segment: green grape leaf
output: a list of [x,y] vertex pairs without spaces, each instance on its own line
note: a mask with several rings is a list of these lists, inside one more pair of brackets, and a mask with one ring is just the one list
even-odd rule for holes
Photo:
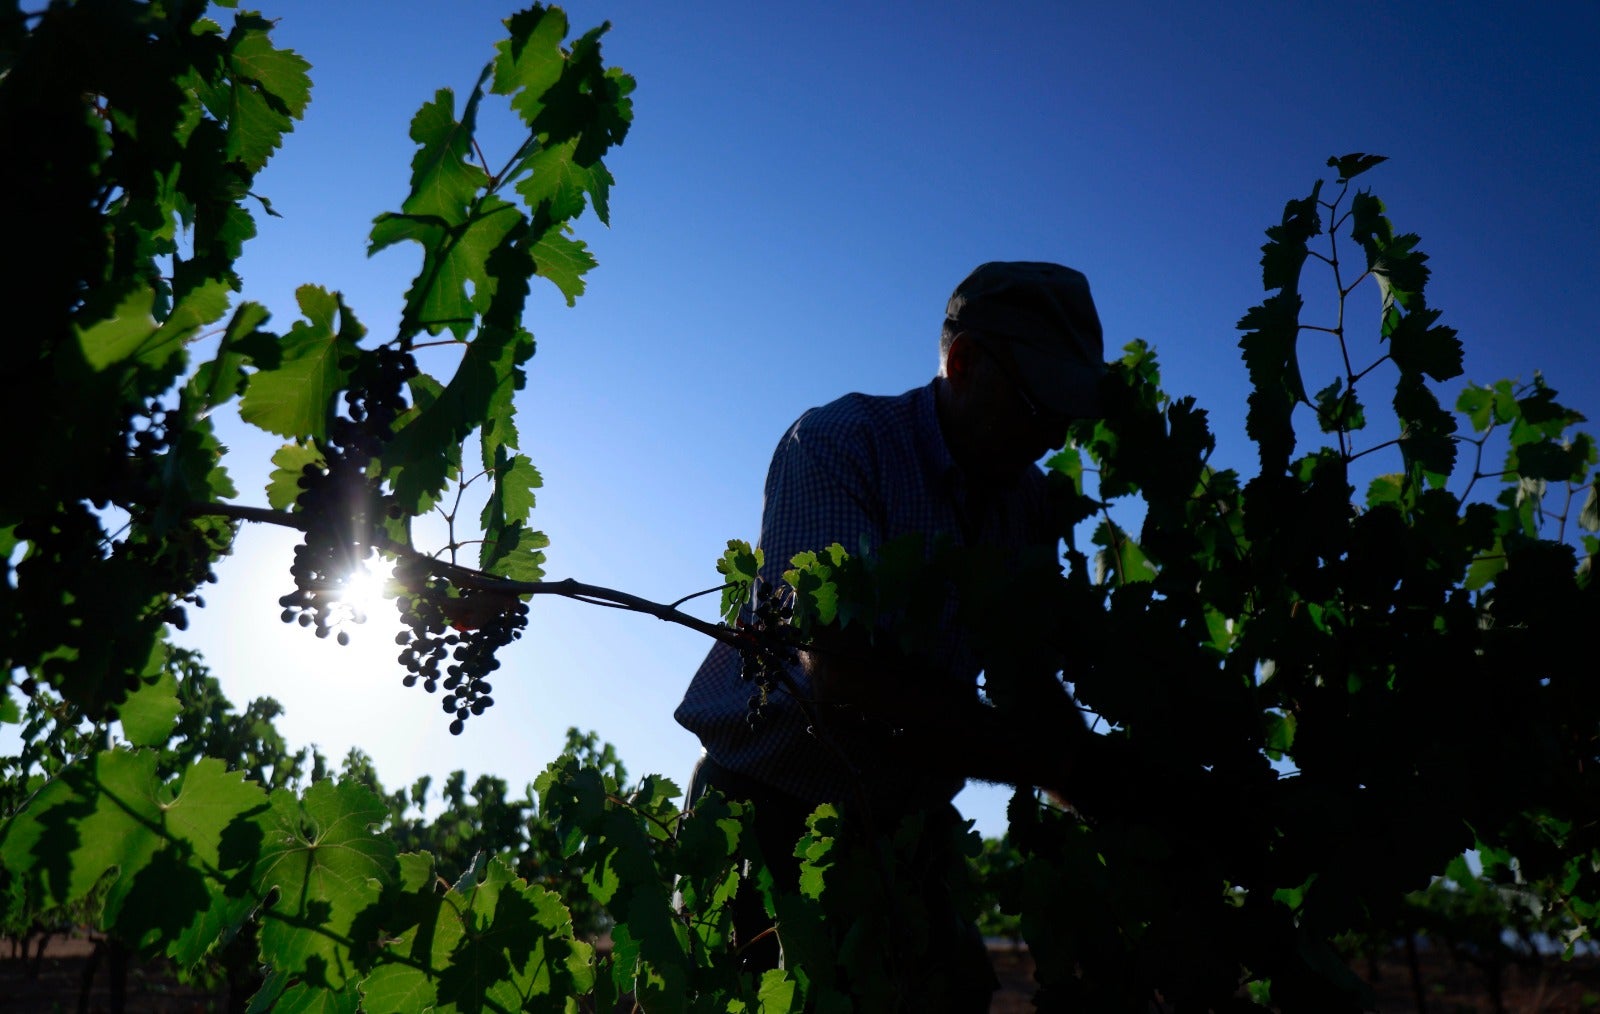
[[225,866],[236,868],[253,860],[248,834],[233,834],[231,852],[221,843],[263,809],[265,798],[261,790],[215,760],[201,760],[167,787],[157,773],[159,754],[153,751],[111,750],[72,765],[45,785],[0,832],[0,855],[34,905],[65,905],[81,900],[104,881],[102,924],[139,946],[180,938],[213,907],[212,894]]
[[795,1009],[797,984],[784,969],[768,969],[762,973],[758,989],[758,1003],[757,1014],[787,1014]]
[[1521,414],[1522,409],[1515,395],[1513,383],[1507,379],[1496,381],[1492,388],[1494,395],[1494,421],[1498,424],[1506,424],[1514,422]]
[[521,366],[533,353],[533,338],[525,331],[511,331],[485,326],[466,349],[454,376],[443,390],[432,398],[417,377],[411,382],[416,409],[403,417],[397,432],[382,457],[402,509],[415,515],[425,509],[424,505],[438,496],[450,474],[460,467],[461,443],[485,416],[486,410],[501,396],[521,387],[525,378]]
[[1578,521],[1579,526],[1586,531],[1595,532],[1600,532],[1600,473],[1596,473],[1589,485],[1586,498],[1580,510]]
[[1515,446],[1508,452],[1507,471],[1513,471],[1525,479],[1538,479],[1555,482],[1566,481],[1574,482],[1581,481],[1587,471],[1587,457],[1593,446],[1587,442],[1561,443],[1551,438]]
[[269,969],[266,974],[261,987],[251,998],[246,1008],[246,1014],[270,1014],[292,980],[292,975],[281,970]]
[[1495,394],[1492,390],[1470,382],[1457,398],[1456,410],[1467,416],[1475,432],[1482,433],[1487,431],[1494,419]]
[[[1423,308],[1423,291],[1431,271],[1426,265],[1427,255],[1414,249],[1419,237],[1414,234],[1403,234],[1385,242],[1375,243],[1376,256],[1371,260],[1370,270],[1379,285],[1384,307],[1395,305],[1415,312]],[[1384,334],[1388,334],[1390,329],[1386,326]]]
[[1455,466],[1457,450],[1453,435],[1457,428],[1455,418],[1443,409],[1432,392],[1416,374],[1403,374],[1397,384],[1393,405],[1404,429],[1399,445],[1408,470],[1437,487],[1450,475]]
[[[185,771],[174,785],[170,801],[160,804],[166,832],[173,842],[161,854],[175,869],[163,871],[152,866],[139,875],[118,917],[116,928],[129,938],[164,944],[163,951],[179,963],[192,963],[238,929],[258,901],[232,871],[248,871],[259,854],[262,840],[260,821],[268,811],[266,793],[241,772],[229,771],[220,759],[204,758]],[[182,884],[195,893],[186,905],[175,905],[172,895]]]
[[1580,413],[1565,407],[1555,400],[1557,392],[1547,386],[1541,374],[1535,374],[1532,393],[1516,400],[1510,440],[1513,445],[1519,445],[1547,438],[1560,438],[1567,426],[1585,421],[1585,417]]
[[1307,241],[1321,233],[1322,227],[1318,206],[1322,181],[1318,180],[1307,197],[1286,202],[1280,224],[1268,228],[1266,232],[1269,242],[1263,246],[1261,259],[1263,286],[1265,290],[1281,289],[1285,295],[1297,294],[1299,279],[1308,252]]
[[726,551],[716,564],[716,571],[725,577],[727,586],[721,591],[720,616],[725,623],[733,626],[745,604],[751,601],[752,589],[764,561],[764,553],[760,548],[753,548],[745,540],[728,540]]
[[261,831],[260,823],[267,815],[268,799],[264,790],[240,771],[230,771],[224,762],[215,758],[202,758],[183,773],[172,800],[163,807],[167,829],[189,849],[197,862],[217,870],[248,869],[260,847]]
[[498,451],[493,470],[493,485],[490,496],[482,512],[481,523],[487,531],[504,525],[527,521],[536,502],[534,490],[542,487],[542,477],[529,458],[521,454],[509,455],[503,445]]
[[272,795],[272,812],[256,882],[258,892],[276,891],[276,900],[263,915],[260,937],[262,958],[274,968],[303,975],[309,984],[337,990],[356,974],[356,959],[349,948],[350,932],[359,916],[378,901],[382,888],[395,878],[395,841],[371,829],[389,816],[388,808],[372,791],[353,779],[313,782],[301,801],[283,789]]
[[317,286],[303,285],[295,293],[306,319],[297,322],[277,344],[255,340],[244,343],[258,369],[250,380],[239,410],[243,420],[269,432],[292,438],[325,439],[336,393],[345,385],[359,350],[358,342],[365,331],[338,294],[331,294]]
[[561,45],[570,29],[565,12],[559,8],[536,6],[511,16],[506,23],[510,37],[497,42],[491,89],[497,94],[510,95],[513,107],[530,126],[537,121],[546,92],[559,81],[567,58]]
[[521,177],[514,188],[530,207],[551,221],[568,221],[582,214],[587,199],[592,201],[596,215],[602,223],[609,223],[609,190],[615,179],[602,162],[596,162],[587,166],[576,164],[574,157],[578,142],[573,139],[556,145],[538,147],[525,158],[515,173]]
[[544,146],[556,146],[575,138],[574,162],[582,167],[596,164],[610,146],[621,143],[631,123],[633,79],[619,70],[605,68],[600,55],[600,39],[610,26],[602,25],[576,40],[567,54],[558,45],[567,32],[566,16],[558,10],[537,8],[507,20],[512,39],[501,43],[495,63],[495,92],[510,95],[512,105]]
[[1402,316],[1389,335],[1390,357],[1403,372],[1425,374],[1438,382],[1452,379],[1462,373],[1462,344],[1455,329],[1434,324],[1441,314],[1440,310],[1419,308]]
[[1116,525],[1103,521],[1097,527],[1092,537],[1093,544],[1103,547],[1096,555],[1096,567],[1095,580],[1097,584],[1111,583],[1118,586],[1153,581],[1157,573],[1156,567],[1138,544]]
[[1370,266],[1377,257],[1379,246],[1392,240],[1392,226],[1384,212],[1385,208],[1381,200],[1368,191],[1358,191],[1352,200],[1350,214],[1352,238],[1364,248]]
[[[130,881],[150,860],[161,844],[148,828],[159,825],[161,815],[152,798],[155,784],[157,755],[153,752],[106,751],[66,768],[58,777],[47,783],[5,827],[0,849],[6,870],[22,878],[30,901],[35,907],[70,904],[83,898],[110,871],[117,870]],[[112,919],[125,891],[106,899],[107,918]]]
[[819,554],[813,551],[804,551],[791,558],[791,568],[784,571],[782,579],[795,590],[793,624],[804,632],[814,625],[827,625],[839,618],[839,589],[835,577],[836,569],[844,559],[842,546],[836,543],[830,548],[837,551],[837,556],[831,553]]
[[485,67],[468,100],[460,122],[454,117],[454,92],[447,88],[438,89],[432,101],[424,104],[412,120],[409,136],[420,146],[412,161],[411,192],[403,203],[402,210],[410,215],[435,217],[450,228],[467,222],[469,207],[475,195],[488,181],[487,172],[470,161],[477,108],[482,98],[482,86],[489,72]]
[[208,420],[199,420],[179,433],[172,447],[162,457],[158,476],[161,490],[158,504],[149,521],[152,531],[164,535],[186,521],[185,507],[192,504],[202,504],[235,497],[237,492],[223,464],[224,448],[217,439]]
[[177,697],[177,680],[164,666],[154,683],[145,683],[127,697],[118,710],[118,715],[126,741],[135,746],[158,747],[164,744],[170,736],[181,707]]
[[320,451],[308,442],[284,444],[274,453],[271,460],[275,467],[270,473],[266,489],[266,499],[273,509],[286,511],[292,509],[302,491],[298,483],[307,464],[325,468],[325,462]]
[[1265,724],[1264,751],[1269,758],[1275,761],[1279,760],[1292,749],[1297,720],[1292,713],[1267,712],[1263,716]]
[[[446,233],[427,234],[442,241],[427,245],[423,268],[407,295],[407,316],[412,325],[435,335],[447,329],[464,341],[471,332],[477,316],[487,310],[500,282],[492,258],[501,247],[519,240],[525,221],[517,207],[497,197],[487,196],[471,212],[467,222]],[[381,230],[387,236],[393,230]],[[375,226],[375,237],[381,231]]]
[[228,64],[234,79],[229,98],[229,129],[227,133],[227,155],[238,159],[252,173],[260,170],[280,144],[284,134],[292,130],[294,120],[302,117],[310,98],[309,63],[291,50],[275,48],[267,34],[272,24],[256,16],[240,15],[230,41]]
[[1399,504],[1404,496],[1405,488],[1405,475],[1398,473],[1391,473],[1378,476],[1369,484],[1365,500],[1370,509],[1389,504]]
[[1062,475],[1071,481],[1076,492],[1082,493],[1082,479],[1084,472],[1084,465],[1081,452],[1078,447],[1069,445],[1046,459],[1045,466],[1048,471]]
[[1336,169],[1338,176],[1337,182],[1344,183],[1387,160],[1387,156],[1358,153],[1352,153],[1341,156],[1330,156],[1327,162],[1328,166]]
[[535,353],[534,338],[521,324],[535,266],[528,245],[529,230],[521,225],[490,255],[486,269],[498,279],[492,298],[483,311],[483,330],[512,336],[510,366],[503,375],[510,383],[498,383],[490,394],[480,416],[480,450],[485,469],[499,469],[501,450],[514,450],[518,441],[515,425],[514,393],[525,385],[525,374],[521,366]]
[[226,312],[230,292],[224,282],[215,280],[189,293],[174,308],[164,323],[157,323],[154,316],[156,293],[151,287],[139,287],[128,294],[109,317],[76,332],[86,362],[95,370],[102,371],[113,365],[128,362],[159,371],[168,366],[200,328],[220,318]]
[[430,895],[428,882],[411,889],[416,898],[408,904],[416,920],[391,947],[407,961],[382,961],[361,985],[365,1009],[373,1011],[433,1009],[442,1012],[501,1010],[565,1011],[568,997],[587,993],[594,985],[593,947],[574,938],[570,914],[555,894],[517,878],[504,861],[494,857],[479,874],[470,875],[442,896]]
[[573,306],[585,289],[582,276],[596,265],[596,261],[588,251],[586,244],[567,235],[567,229],[561,231],[551,230],[544,233],[532,248],[532,253],[539,275],[551,281],[564,295],[568,306]]
[[289,985],[270,1007],[272,1014],[356,1014],[360,1007],[361,996],[356,984],[352,982],[337,990],[317,987],[304,982],[296,982]]
[[1462,585],[1469,591],[1476,591],[1489,585],[1504,571],[1508,563],[1508,558],[1501,540],[1496,538],[1493,547],[1486,553],[1473,559],[1469,565]]
[[549,540],[544,532],[528,530],[521,521],[496,529],[492,534],[487,532],[480,551],[480,568],[486,573],[513,581],[536,582],[543,579],[545,554],[541,551],[549,546]]
[[1257,443],[1264,473],[1283,470],[1293,452],[1295,439],[1291,418],[1295,404],[1306,399],[1295,346],[1299,330],[1298,319],[1302,303],[1299,296],[1286,291],[1269,297],[1248,312],[1237,324],[1238,329],[1246,332],[1239,343],[1253,388],[1248,400],[1246,423],[1247,435]]
[[1343,392],[1343,380],[1336,377],[1332,383],[1317,393],[1314,400],[1319,426],[1323,432],[1351,432],[1363,429],[1366,423],[1364,411],[1353,389],[1348,392]]
[[[369,257],[389,247],[404,241],[413,241],[424,247],[425,257],[431,255],[435,249],[442,246],[449,233],[450,225],[436,216],[410,215],[385,211],[377,216],[370,232],[367,253]],[[420,277],[414,284],[422,283]]]

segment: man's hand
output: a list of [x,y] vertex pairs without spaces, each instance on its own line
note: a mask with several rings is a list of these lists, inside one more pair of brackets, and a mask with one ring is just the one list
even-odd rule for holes
[[864,633],[830,627],[817,631],[811,650],[802,653],[802,664],[822,713],[837,722],[841,731],[864,719],[880,726],[889,738],[887,747],[905,768],[933,776],[1039,786],[1059,792],[1065,791],[1087,730],[1080,711],[1053,673],[1042,673],[1002,708],[981,702],[974,686],[955,686],[934,661],[910,658],[901,653],[870,644]]

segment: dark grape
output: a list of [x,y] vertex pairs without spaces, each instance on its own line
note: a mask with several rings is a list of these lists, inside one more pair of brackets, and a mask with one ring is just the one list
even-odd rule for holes
[[[496,651],[515,638],[526,624],[527,609],[522,602],[501,593],[455,588],[444,579],[408,567],[409,593],[401,598],[401,616],[407,627],[396,639],[406,645],[400,656],[401,664],[424,680],[424,689],[431,692],[441,687],[447,692],[441,700],[442,710],[456,714],[455,722],[462,725],[469,716],[480,715],[493,703],[485,676],[500,666]],[[479,627],[463,631],[452,628],[449,617],[462,615],[482,617]],[[499,609],[464,608],[460,600],[482,595],[482,601]]]
[[797,654],[783,636],[793,613],[788,588],[780,589],[757,579],[755,603],[740,625],[748,637],[741,647],[741,679],[751,683],[755,689],[747,699],[746,722],[752,730],[759,729],[771,695],[780,687],[780,674],[797,663]]

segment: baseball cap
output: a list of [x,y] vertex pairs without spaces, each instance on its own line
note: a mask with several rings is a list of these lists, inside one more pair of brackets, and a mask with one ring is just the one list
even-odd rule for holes
[[982,263],[957,286],[947,305],[946,318],[961,329],[975,332],[983,339],[1005,341],[1033,399],[1050,411],[1074,418],[1092,418],[1101,414],[1098,384],[1107,371],[1103,356],[1103,332],[1085,274],[1070,268],[1050,262],[996,262]]

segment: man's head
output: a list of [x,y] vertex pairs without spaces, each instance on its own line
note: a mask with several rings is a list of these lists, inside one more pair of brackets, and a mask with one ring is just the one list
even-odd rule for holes
[[1105,374],[1102,330],[1085,276],[1070,268],[1045,262],[991,262],[979,266],[956,289],[948,303],[941,341],[942,421],[948,442],[965,469],[997,475],[1006,475],[1063,443],[1069,421],[1099,415],[1098,383]]

